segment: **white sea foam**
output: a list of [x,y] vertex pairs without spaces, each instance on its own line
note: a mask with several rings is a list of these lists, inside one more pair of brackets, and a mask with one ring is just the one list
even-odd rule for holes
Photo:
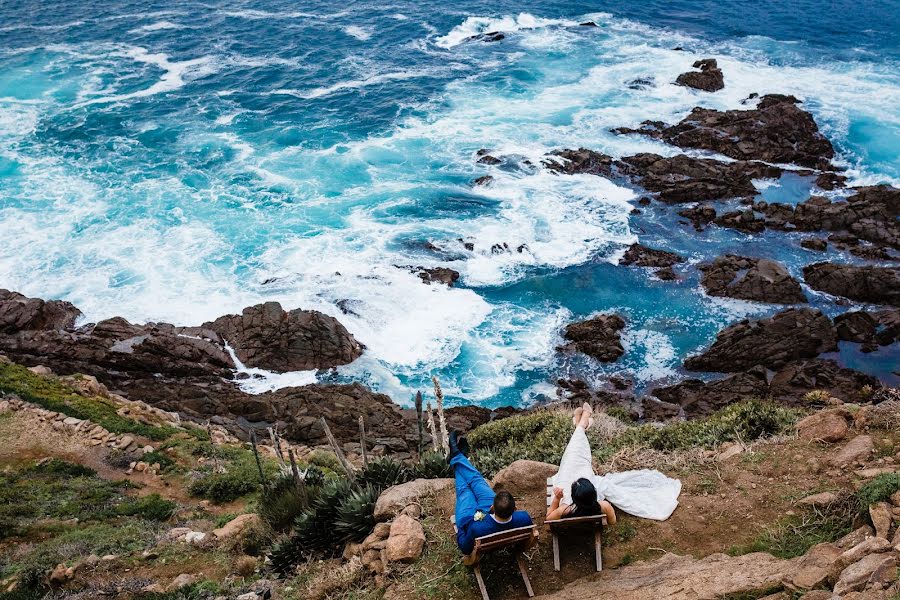
[[330,86],[316,88],[306,91],[291,89],[277,89],[272,91],[273,94],[282,95],[289,95],[304,99],[313,99],[327,96],[350,89],[358,89],[393,81],[412,79],[425,76],[434,75],[435,70],[403,70],[399,71],[377,74],[366,77],[339,82]]
[[556,19],[548,19],[534,16],[523,12],[516,16],[510,15],[499,17],[489,17],[473,16],[469,17],[462,23],[454,28],[447,34],[435,40],[436,45],[447,49],[455,47],[464,41],[474,36],[489,32],[514,32],[556,26],[573,26],[579,23],[575,21]]
[[622,344],[626,354],[638,355],[644,357],[643,361],[634,372],[635,379],[644,382],[660,381],[675,375],[679,362],[678,356],[670,338],[661,332],[644,329],[626,329],[622,337]]
[[129,33],[148,33],[165,30],[183,29],[187,26],[180,24],[164,20],[129,30]]
[[343,28],[344,33],[361,41],[364,41],[370,39],[375,29],[371,27],[365,27],[354,25],[350,25]]
[[236,375],[235,381],[242,390],[251,394],[259,394],[287,387],[301,387],[313,384],[317,382],[316,370],[278,373],[258,368],[247,367],[239,360],[231,346],[226,343],[226,349],[234,362]]

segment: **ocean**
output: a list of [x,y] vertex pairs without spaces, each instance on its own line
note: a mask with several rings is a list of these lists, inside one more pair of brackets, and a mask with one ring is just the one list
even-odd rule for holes
[[[117,315],[132,320],[194,325],[266,300],[334,315],[368,348],[363,357],[331,374],[265,374],[242,383],[251,391],[326,380],[359,380],[405,404],[437,374],[450,404],[525,405],[554,397],[557,378],[578,377],[598,385],[614,374],[633,379],[638,391],[683,378],[682,360],[709,344],[721,328],[739,318],[772,315],[778,306],[707,297],[700,288],[695,265],[727,252],[776,258],[794,274],[823,256],[800,248],[796,235],[777,232],[754,235],[713,227],[699,233],[679,222],[675,209],[655,204],[640,215],[630,215],[641,192],[596,176],[556,176],[538,168],[489,168],[475,162],[482,147],[538,165],[550,150],[583,146],[618,157],[640,152],[679,153],[661,142],[609,132],[647,119],[676,122],[696,106],[731,110],[751,93],[794,93],[834,144],[851,185],[900,182],[900,2],[797,1],[434,2],[173,2],[113,0],[105,2],[0,2],[0,285],[35,297],[67,299],[81,308],[90,322]],[[612,310],[625,316],[624,357],[610,365],[556,352],[565,323]],[[626,246],[637,241],[689,257],[682,282],[660,282],[644,269],[616,266]],[[897,345],[867,355],[844,343],[839,360],[896,386]],[[703,57],[716,57],[725,75],[725,90],[711,94],[672,85],[677,75]],[[796,203],[808,198],[811,180],[789,173],[779,180],[756,182],[762,199]],[[425,285],[405,266],[450,267],[462,274],[457,286]],[[849,309],[809,290],[810,303],[832,316]],[[503,31],[500,42],[469,41],[470,35]],[[473,188],[470,181],[490,172],[494,185]],[[831,248],[826,257],[847,263],[859,260]]]

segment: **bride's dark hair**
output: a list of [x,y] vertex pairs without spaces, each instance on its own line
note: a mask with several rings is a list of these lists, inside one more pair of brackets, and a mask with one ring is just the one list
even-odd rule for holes
[[581,478],[572,483],[571,494],[573,502],[573,508],[564,516],[571,517],[578,517],[591,516],[600,514],[601,510],[598,501],[598,495],[595,487],[592,482],[585,478]]

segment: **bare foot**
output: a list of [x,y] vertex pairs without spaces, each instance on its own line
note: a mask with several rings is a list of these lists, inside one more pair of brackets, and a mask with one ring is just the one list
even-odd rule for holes
[[581,427],[586,430],[589,428],[593,421],[591,415],[593,411],[589,403],[584,403],[582,410],[582,414],[580,422]]
[[574,411],[573,424],[577,427],[582,419],[583,407],[579,406]]

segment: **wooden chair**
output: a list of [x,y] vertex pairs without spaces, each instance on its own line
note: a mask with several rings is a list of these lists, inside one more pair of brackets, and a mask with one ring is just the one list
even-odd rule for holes
[[[607,518],[605,514],[592,516],[568,518],[544,521],[549,526],[552,538],[554,565],[555,571],[560,571],[561,567],[560,563],[559,536],[563,529],[578,527],[583,528],[592,527],[594,532],[595,559],[597,572],[602,571],[602,529],[607,523]],[[553,498],[553,477],[547,479],[547,505],[549,508]]]
[[[484,556],[502,548],[513,547],[517,564],[529,597],[534,597],[534,593],[527,573],[527,569],[523,555],[523,551],[529,549],[536,543],[539,533],[537,525],[530,525],[476,538],[473,550],[470,555],[464,555],[463,561],[465,565],[473,567],[474,572],[483,600],[490,600],[481,571],[480,562]],[[456,533],[457,531],[455,516],[451,516],[451,522]]]

